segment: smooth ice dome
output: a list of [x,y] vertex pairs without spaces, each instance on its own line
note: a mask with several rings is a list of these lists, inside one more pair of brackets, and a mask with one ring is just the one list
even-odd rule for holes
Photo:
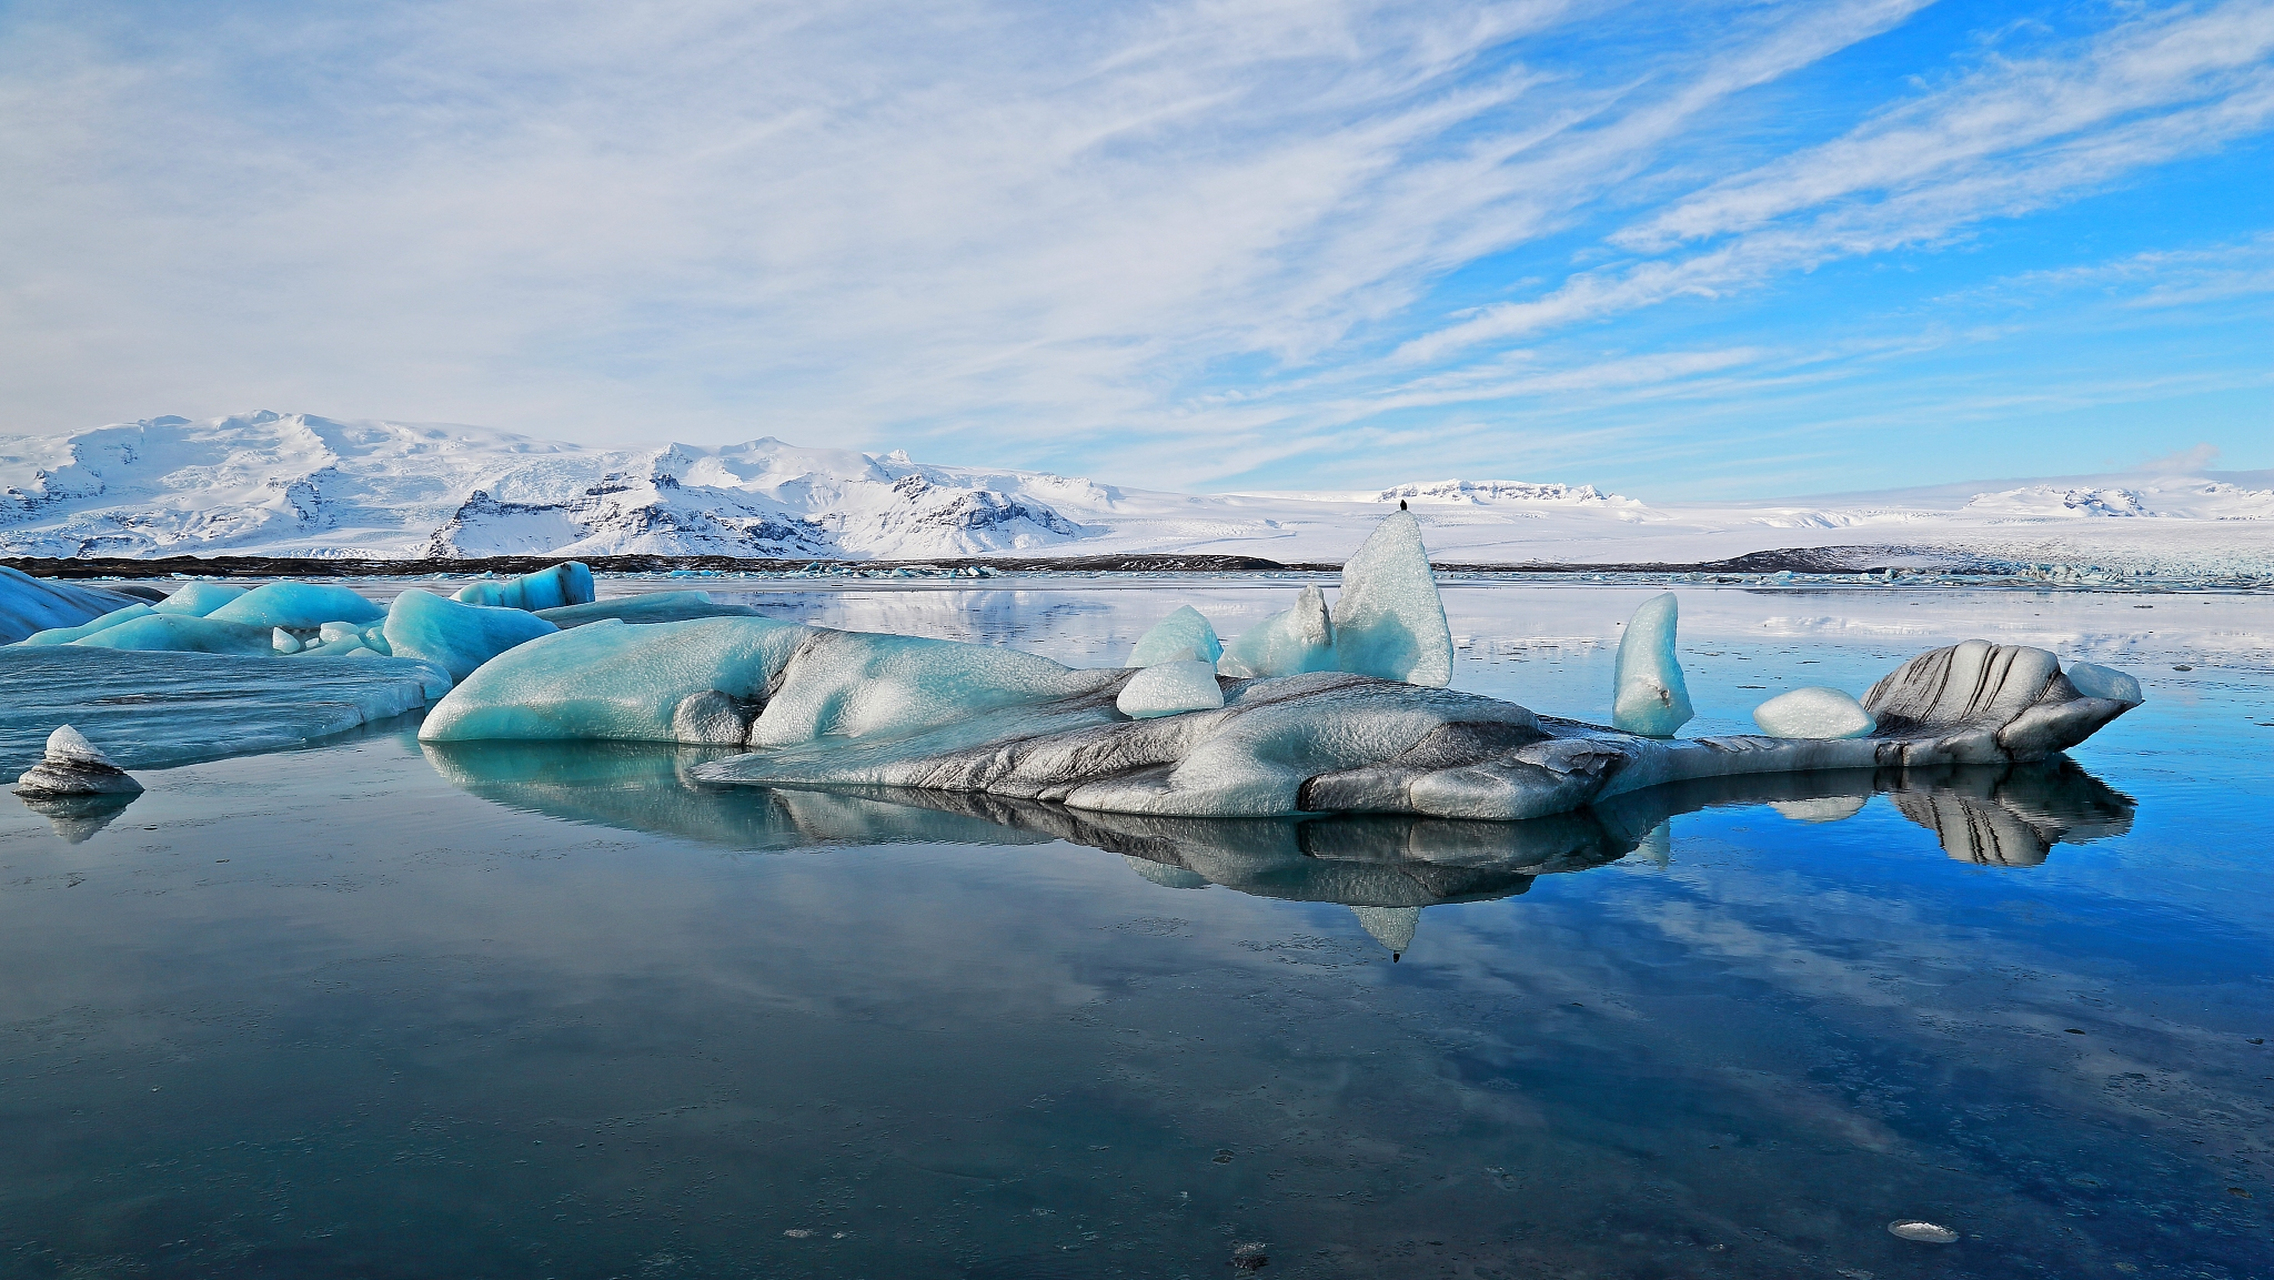
[[107,795],[128,795],[140,793],[144,788],[69,724],[56,728],[47,740],[44,758],[19,778],[14,791],[23,797],[44,797]]
[[1867,736],[1877,728],[1876,718],[1850,695],[1840,690],[1824,687],[1803,687],[1763,702],[1753,711],[1753,719],[1763,732],[1776,737],[1811,739],[1846,739]]
[[368,623],[382,619],[386,610],[344,586],[280,581],[259,586],[205,613],[206,620],[247,625],[259,628],[265,636],[272,628],[317,629],[327,622]]
[[1224,650],[1211,624],[1197,611],[1188,605],[1181,606],[1146,632],[1139,640],[1125,666],[1131,668],[1148,668],[1159,664],[1198,661],[1214,665]]
[[1345,564],[1340,593],[1331,615],[1338,670],[1431,687],[1450,685],[1453,650],[1451,636],[1417,520],[1408,511],[1400,511],[1387,516]]
[[[461,681],[498,654],[559,630],[553,623],[521,609],[470,605],[444,599],[416,587],[404,590],[391,605],[381,633],[390,653],[396,656],[425,659],[447,669],[454,681]],[[333,639],[327,627],[324,639]]]
[[176,589],[155,607],[160,611],[202,617],[246,594],[249,588],[214,582],[192,581]]
[[597,598],[591,570],[580,562],[571,561],[516,578],[502,581],[478,581],[467,584],[456,593],[456,602],[491,607],[507,607],[531,611],[592,603]]
[[2134,677],[2107,667],[2086,663],[2076,663],[2067,667],[2065,673],[2072,686],[2087,697],[2104,698],[2131,706],[2142,705],[2144,698],[2140,685]]
[[1195,660],[1165,662],[1147,666],[1129,679],[1116,699],[1116,706],[1123,714],[1139,719],[1221,708],[1225,702],[1213,664]]
[[1617,729],[1650,737],[1671,737],[1695,715],[1674,650],[1679,603],[1671,591],[1652,598],[1637,609],[1625,628],[1616,659],[1612,723]]
[[1294,606],[1264,620],[1227,645],[1217,665],[1222,674],[1238,677],[1268,677],[1337,669],[1334,627],[1323,595],[1315,584],[1304,587]]

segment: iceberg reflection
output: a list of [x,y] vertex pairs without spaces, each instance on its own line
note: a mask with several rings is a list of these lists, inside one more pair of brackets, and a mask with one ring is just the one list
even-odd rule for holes
[[[1514,822],[1349,814],[1312,818],[1208,819],[1087,811],[984,794],[905,789],[823,790],[715,787],[696,780],[693,770],[732,751],[613,741],[422,743],[427,759],[453,785],[497,803],[578,822],[672,835],[737,849],[770,850],[829,844],[940,843],[1018,844],[1061,840],[1125,855],[1144,878],[1173,889],[1216,885],[1259,896],[1391,911],[1523,894],[1537,876],[1585,870],[1637,854],[1662,866],[1672,858],[1668,820],[1711,807],[1765,804],[1790,820],[1813,823],[1844,820],[1882,794],[1907,818],[1932,832],[1951,858],[1989,866],[2026,867],[2043,863],[2054,845],[2119,835],[2129,829],[2135,803],[2064,758],[2036,764],[1894,768],[1708,778],[1624,794],[1570,813]],[[1410,938],[1410,922],[1367,916],[1369,933]]]

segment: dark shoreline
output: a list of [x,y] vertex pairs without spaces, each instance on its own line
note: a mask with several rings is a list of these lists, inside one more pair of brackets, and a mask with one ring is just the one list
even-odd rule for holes
[[[1339,562],[1280,562],[1252,556],[1153,554],[1066,557],[967,557],[914,560],[757,559],[722,556],[609,555],[576,557],[598,574],[659,573],[679,570],[764,574],[796,573],[817,567],[824,572],[984,569],[996,573],[1166,573],[1341,572]],[[465,559],[377,560],[224,555],[211,557],[175,556],[153,559],[0,557],[0,565],[37,577],[56,579],[160,579],[178,574],[221,577],[415,577],[523,574],[562,562],[560,555],[501,556]],[[1992,566],[1959,555],[1886,545],[1763,550],[1723,560],[1689,563],[1500,563],[1432,562],[1439,572],[1478,574],[1880,573],[1892,568],[1965,572]]]

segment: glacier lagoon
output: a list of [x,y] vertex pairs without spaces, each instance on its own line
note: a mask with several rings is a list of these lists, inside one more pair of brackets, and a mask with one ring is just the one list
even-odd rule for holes
[[[2270,931],[2266,850],[2274,712],[2267,602],[2247,595],[1678,589],[1692,734],[1750,732],[1758,703],[1803,686],[1859,690],[1920,650],[1972,637],[2039,646],[2141,677],[2148,702],[2051,767],[1790,778],[1635,808],[1617,830],[1388,820],[1181,822],[899,795],[704,788],[690,779],[717,751],[628,744],[417,743],[415,713],[299,750],[139,772],[148,792],[105,815],[0,809],[0,935],[13,981],[0,1027],[0,1110],[10,1137],[0,1234],[25,1275],[130,1266],[152,1274],[1204,1275],[1267,1258],[1271,1274],[1908,1274],[2251,1273],[2265,1233]],[[746,592],[701,584],[776,618],[1017,646],[1079,665],[1120,667],[1148,626],[1188,602],[1229,636],[1294,603],[1299,581],[1105,581]],[[1654,589],[1452,586],[1453,687],[1605,720],[1621,623]],[[1919,1243],[1887,1229],[1910,1219],[1950,1226],[1956,1244]]]

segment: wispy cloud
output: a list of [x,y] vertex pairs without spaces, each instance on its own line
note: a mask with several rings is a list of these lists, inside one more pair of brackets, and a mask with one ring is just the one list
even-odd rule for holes
[[[943,0],[942,4],[400,0],[338,11],[244,0],[130,10],[44,0],[0,10],[0,342],[13,427],[55,429],[111,417],[275,407],[462,420],[587,439],[783,436],[1181,485],[1265,473],[1296,483],[1320,456],[1400,465],[1429,433],[1485,455],[1511,404],[1631,410],[1681,397],[1741,397],[1829,375],[1821,344],[1783,334],[1606,332],[1679,298],[1724,299],[1826,263],[1935,245],[2263,130],[2274,120],[2274,9],[2262,0],[2147,11],[2027,58],[1985,61],[1895,101],[1786,84],[1901,26],[1929,0],[1533,0],[1445,5],[1385,0],[1176,0],[1063,7],[1018,0]],[[1812,94],[1815,134],[1757,128],[1783,92]],[[2176,265],[2137,292],[2214,287]],[[1567,441],[1609,439],[1559,417]]]

